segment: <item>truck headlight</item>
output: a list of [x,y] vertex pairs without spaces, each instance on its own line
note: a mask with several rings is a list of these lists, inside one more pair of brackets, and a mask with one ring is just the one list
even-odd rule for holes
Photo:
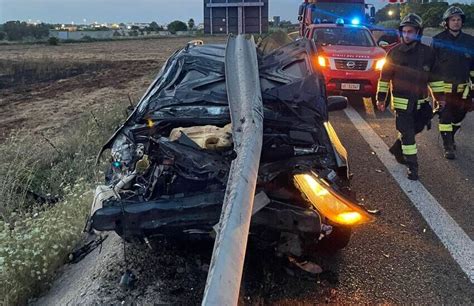
[[306,173],[304,174],[298,174],[294,175],[294,182],[296,186],[306,197],[314,207],[317,210],[325,217],[334,223],[342,225],[354,225],[366,223],[373,221],[375,219],[364,210],[361,207],[340,195],[314,173]]
[[386,62],[386,59],[384,58],[382,59],[376,60],[375,69],[376,70],[380,70],[378,71],[382,70]]

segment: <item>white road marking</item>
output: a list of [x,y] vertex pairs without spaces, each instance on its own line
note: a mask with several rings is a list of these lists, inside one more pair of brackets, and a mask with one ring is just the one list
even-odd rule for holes
[[388,146],[383,141],[370,126],[350,105],[345,111],[346,114],[362,136],[374,151],[404,192],[421,214],[433,231],[438,237],[454,259],[466,274],[472,283],[474,283],[474,243],[471,239],[439,203],[419,181],[411,181],[406,178],[406,167],[397,163],[388,150]]

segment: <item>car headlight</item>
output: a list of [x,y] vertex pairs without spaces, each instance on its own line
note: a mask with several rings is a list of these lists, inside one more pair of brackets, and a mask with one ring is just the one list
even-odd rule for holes
[[318,63],[320,67],[326,67],[328,63],[327,64],[327,59],[323,56],[318,56]]
[[294,182],[296,186],[306,197],[314,207],[317,210],[325,217],[334,223],[342,225],[354,225],[366,223],[373,221],[375,219],[358,205],[340,195],[314,173],[307,173],[303,174],[298,174],[294,175]]
[[384,58],[382,59],[377,60],[375,66],[375,70],[380,70],[378,71],[382,70],[386,62],[386,59]]

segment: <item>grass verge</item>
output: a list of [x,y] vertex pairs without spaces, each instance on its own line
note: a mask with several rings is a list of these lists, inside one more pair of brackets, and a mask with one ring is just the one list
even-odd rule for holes
[[117,124],[123,120],[123,105],[116,105],[111,108],[104,107],[103,113],[91,115],[71,125],[71,130],[60,139],[49,139],[41,134],[32,134],[18,133],[12,136],[4,143],[0,145],[0,305],[26,304],[28,300],[47,288],[52,279],[57,268],[65,262],[68,254],[80,239],[92,198],[92,188],[103,176],[100,171],[95,171],[95,157],[100,147],[112,133]]

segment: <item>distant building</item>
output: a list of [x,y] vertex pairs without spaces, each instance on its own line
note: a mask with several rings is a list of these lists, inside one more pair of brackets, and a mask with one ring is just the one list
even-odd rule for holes
[[132,29],[132,27],[136,27],[141,30],[142,30],[150,26],[150,23],[127,23],[126,25],[128,29]]
[[78,30],[78,26],[71,24],[62,24],[61,26],[54,28],[57,30],[73,32]]
[[95,39],[112,39],[114,34],[114,30],[94,31],[78,31],[58,30],[49,30],[49,37],[53,37],[57,38],[61,40],[83,40],[88,38]]
[[204,0],[204,31],[208,34],[227,34],[232,33],[236,34],[249,33],[263,33],[268,31],[268,24],[269,0]]

